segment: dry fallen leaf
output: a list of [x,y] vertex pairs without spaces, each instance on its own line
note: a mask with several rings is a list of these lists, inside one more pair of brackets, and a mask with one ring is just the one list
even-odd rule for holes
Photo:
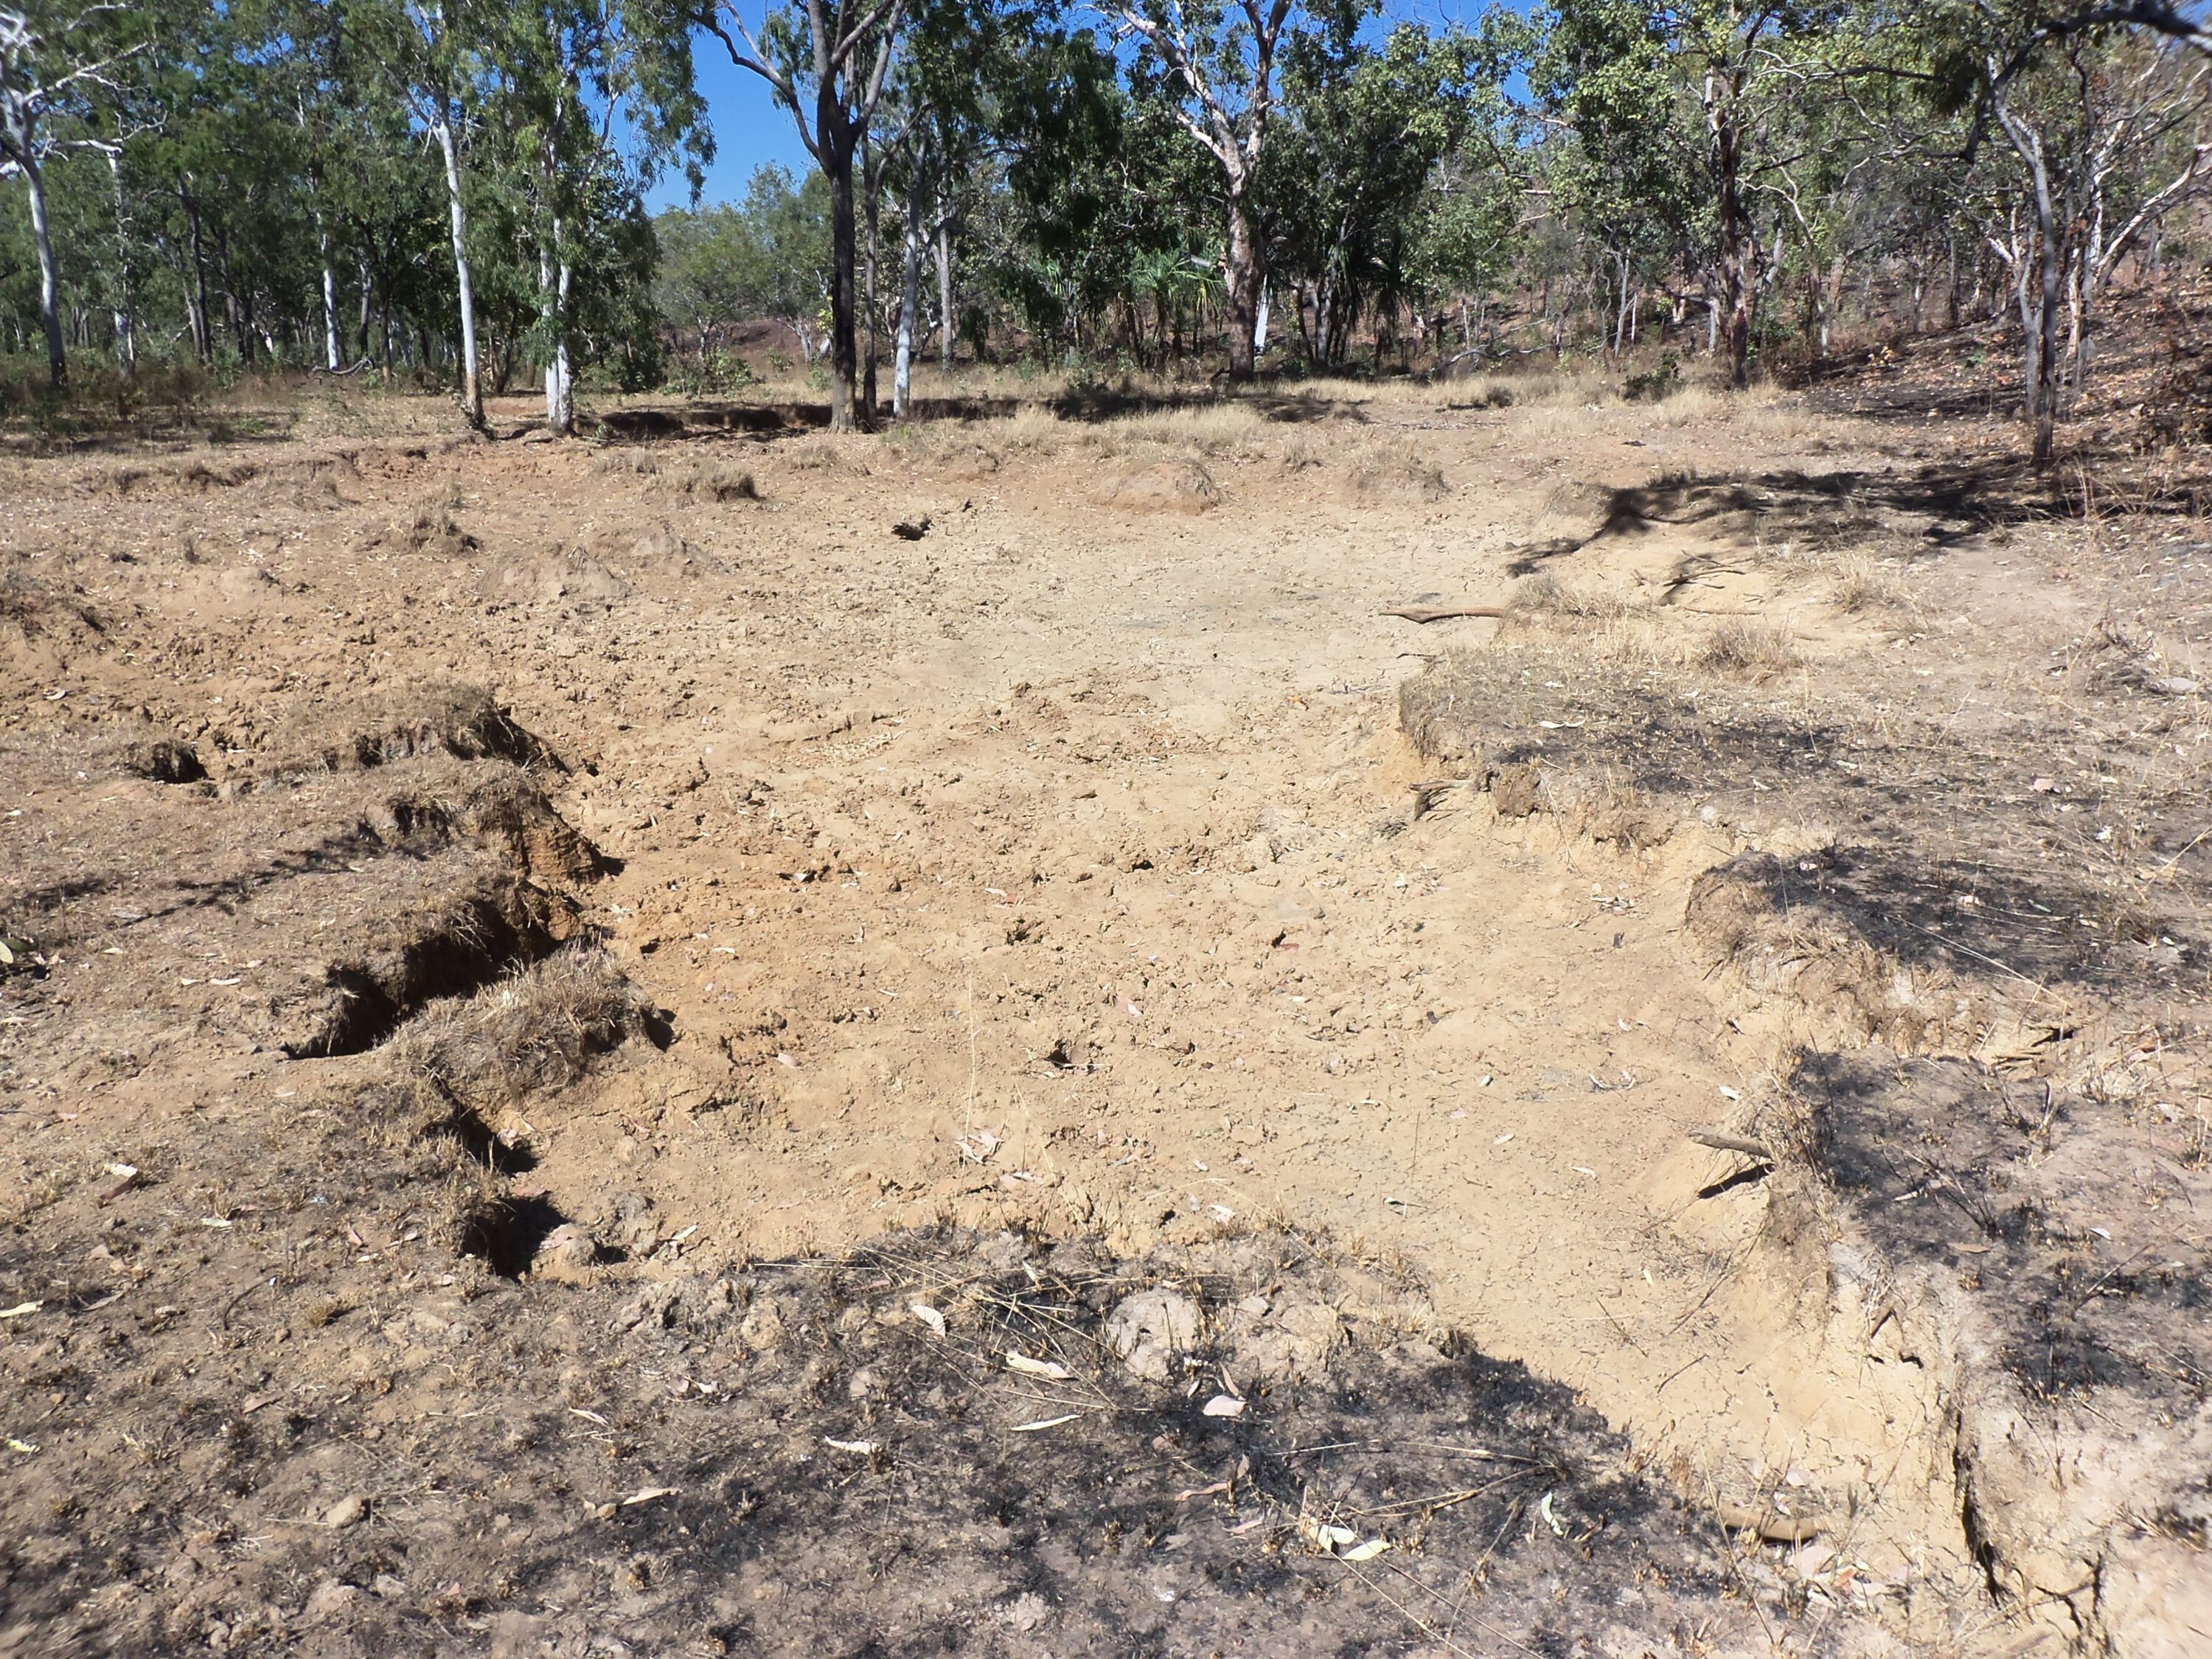
[[1214,1418],[1239,1418],[1246,1409],[1246,1401],[1222,1393],[1207,1400],[1202,1409],[1203,1415]]
[[941,1337],[945,1334],[946,1324],[944,1315],[937,1309],[926,1304],[916,1302],[909,1305],[909,1312],[936,1335]]
[[1054,1381],[1066,1381],[1072,1376],[1066,1367],[1056,1362],[1038,1360],[1010,1349],[1005,1355],[1006,1369],[1012,1371],[1042,1377]]
[[878,1449],[878,1443],[863,1440],[853,1441],[842,1440],[825,1437],[824,1443],[832,1449],[862,1455],[872,1455]]

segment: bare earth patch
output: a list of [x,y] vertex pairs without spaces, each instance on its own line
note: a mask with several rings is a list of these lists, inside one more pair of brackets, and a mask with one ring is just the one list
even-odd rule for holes
[[408,404],[388,435],[0,459],[0,1652],[1892,1654],[2186,1651],[2201,1607],[2206,1476],[2203,1029],[2208,555],[2184,465],[2130,460],[2099,517],[2021,471],[1977,421],[1894,422],[1837,394],[1626,404],[1537,380],[1136,406],[957,405],[882,439],[827,435],[796,405],[611,410],[590,445],[472,440]]

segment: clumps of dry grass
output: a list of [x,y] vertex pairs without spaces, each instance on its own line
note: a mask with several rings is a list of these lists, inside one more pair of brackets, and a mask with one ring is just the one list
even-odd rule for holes
[[1192,407],[1151,411],[1103,423],[1099,435],[1111,447],[1109,453],[1128,453],[1133,447],[1152,445],[1194,452],[1207,459],[1243,458],[1262,449],[1269,425],[1260,411],[1243,401],[1226,400]]
[[1886,562],[1879,562],[1863,554],[1848,559],[1838,574],[1830,599],[1838,610],[1852,616],[1869,611],[1899,608],[1910,604],[1910,593]]
[[1436,501],[1450,495],[1451,488],[1438,466],[1408,447],[1389,447],[1374,449],[1353,464],[1349,480],[1353,493],[1364,499]]
[[722,503],[741,501],[757,501],[763,499],[752,472],[718,460],[700,460],[667,480],[672,489],[690,500]]
[[1515,587],[1506,606],[1513,620],[1523,622],[1548,621],[1559,624],[1588,626],[1620,621],[1637,608],[1624,596],[1601,589],[1578,587],[1565,584],[1547,573],[1524,578]]
[[648,450],[611,448],[602,450],[592,458],[593,471],[605,473],[650,477],[656,476],[663,471],[662,461],[658,455]]
[[1169,512],[1192,514],[1201,514],[1218,505],[1223,495],[1218,485],[1206,467],[1194,459],[1169,459],[1126,469],[1106,481],[1097,498],[1103,503],[1137,512]]
[[1769,681],[1801,665],[1802,659],[1790,635],[1782,628],[1735,618],[1715,629],[1694,651],[1691,661],[1699,668],[1759,684]]
[[463,503],[463,492],[457,482],[435,488],[419,498],[410,518],[395,526],[377,540],[416,554],[454,557],[474,550],[480,545],[477,538],[460,526],[453,514]]
[[432,1133],[471,1133],[528,1096],[567,1087],[582,1077],[599,1057],[649,1031],[659,1016],[643,994],[597,946],[571,945],[471,996],[437,1004],[406,1024],[382,1049],[388,1079],[375,1093],[374,1105],[405,1138]]
[[841,472],[855,477],[871,476],[863,446],[872,441],[860,436],[820,433],[786,441],[778,447],[776,455],[791,471]]

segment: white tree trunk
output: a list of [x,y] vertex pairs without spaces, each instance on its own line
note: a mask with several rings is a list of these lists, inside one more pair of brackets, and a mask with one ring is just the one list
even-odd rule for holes
[[482,428],[485,420],[481,384],[473,301],[472,275],[466,248],[466,225],[457,144],[451,123],[442,118],[432,124],[431,130],[441,150],[447,179],[452,249],[455,265],[460,326],[463,374],[462,403],[465,415],[472,426]]
[[912,362],[918,320],[921,246],[923,233],[923,191],[918,177],[910,182],[907,196],[907,222],[902,253],[901,298],[895,349],[893,407],[894,417],[905,418],[909,410]]
[[66,346],[59,310],[58,269],[52,246],[42,169],[29,142],[23,143],[18,159],[19,168],[27,183],[33,241],[39,269],[40,319],[47,347],[51,382],[57,390],[66,385]]
[[936,235],[936,253],[939,301],[939,346],[941,368],[948,374],[953,369],[957,332],[954,306],[948,216],[939,221]]
[[325,338],[326,368],[336,374],[341,368],[336,307],[334,273],[331,264],[329,239],[319,208],[316,214],[319,248],[321,263],[321,288]]
[[[553,220],[550,238],[540,249],[541,307],[549,347],[544,374],[546,417],[549,428],[557,435],[570,435],[574,429],[573,381],[567,323],[572,268],[565,258],[561,222],[557,216]],[[702,351],[703,362],[706,332],[702,329]]]

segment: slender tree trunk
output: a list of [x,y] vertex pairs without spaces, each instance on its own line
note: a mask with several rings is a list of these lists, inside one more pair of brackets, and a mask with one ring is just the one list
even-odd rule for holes
[[135,317],[136,289],[130,246],[129,221],[118,148],[105,147],[112,190],[117,244],[115,279],[118,291],[112,309],[118,362],[126,378],[135,378],[137,362]]
[[[557,214],[551,217],[550,234],[540,248],[541,303],[544,329],[548,346],[544,378],[547,425],[553,433],[567,437],[574,431],[574,407],[568,324],[571,269],[567,257],[562,222]],[[701,340],[702,368],[705,356],[705,334],[702,327]]]
[[371,357],[370,325],[372,318],[371,273],[367,260],[356,255],[356,269],[359,294],[357,325],[353,333],[358,346],[355,355],[356,362]]
[[326,368],[334,374],[341,368],[341,361],[337,316],[335,277],[331,260],[330,242],[321,211],[319,207],[315,212],[319,251],[321,264],[321,290],[325,340]]
[[845,432],[855,429],[858,384],[858,350],[855,325],[855,288],[856,236],[853,170],[854,143],[845,113],[833,87],[825,84],[817,96],[817,125],[819,160],[830,186],[832,252],[830,282],[831,431]]
[[1230,380],[1236,385],[1252,381],[1255,370],[1254,347],[1257,337],[1260,302],[1265,282],[1263,256],[1248,199],[1241,191],[1230,195],[1224,289]]
[[1620,278],[1613,337],[1613,354],[1617,361],[1621,358],[1625,347],[1630,304],[1629,296],[1629,260],[1626,251],[1616,252],[1615,258]]
[[878,288],[881,179],[874,167],[870,147],[864,137],[860,147],[860,173],[866,196],[867,241],[865,256],[866,348],[860,400],[865,422],[872,429],[878,409],[877,374],[880,311]]
[[473,428],[483,428],[485,420],[473,297],[472,274],[466,246],[466,225],[458,146],[451,122],[441,118],[431,127],[441,149],[447,179],[451,246],[455,266],[460,328],[463,414]]
[[2038,299],[2039,325],[2038,382],[2035,425],[2031,456],[2037,466],[2048,466],[2054,456],[2059,371],[2057,348],[2057,323],[2061,301],[2063,252],[2053,216],[2047,210],[2047,187],[2039,190],[2039,218],[2042,222]]
[[950,238],[950,215],[939,218],[936,230],[936,255],[939,305],[939,349],[941,368],[948,375],[954,368],[957,332]]
[[1263,283],[1261,293],[1254,342],[1255,359],[1265,355],[1267,342],[1272,306],[1272,286]]
[[919,310],[921,246],[923,237],[923,190],[917,165],[907,193],[907,222],[903,251],[900,313],[896,336],[893,397],[895,416],[903,419],[908,413],[912,362]]
[[1758,251],[1754,228],[1741,189],[1741,137],[1734,109],[1722,93],[1717,102],[1709,101],[1709,117],[1721,234],[1721,273],[1725,313],[1723,326],[1731,387],[1741,390],[1748,386],[1748,354],[1758,291]]
[[46,343],[51,386],[58,392],[67,384],[67,348],[59,306],[58,268],[52,246],[43,170],[27,132],[16,159],[27,188],[33,238],[39,270],[39,311],[40,325]]

